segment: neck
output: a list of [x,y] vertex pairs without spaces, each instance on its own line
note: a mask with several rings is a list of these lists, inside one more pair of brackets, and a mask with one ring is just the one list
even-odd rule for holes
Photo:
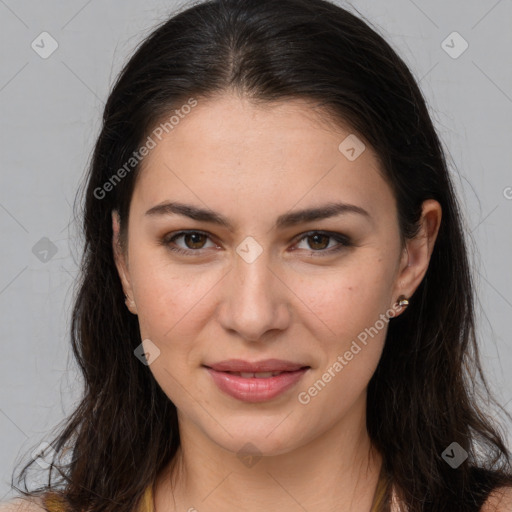
[[186,418],[180,418],[180,447],[173,460],[157,478],[154,500],[157,512],[189,511],[194,512],[230,512],[242,509],[248,512],[267,510],[315,510],[315,512],[370,511],[382,464],[382,457],[372,446],[366,430],[364,402],[358,410],[352,410],[353,417],[344,419],[317,438],[290,451],[277,455],[256,457],[243,463],[237,454],[224,449],[207,437]]

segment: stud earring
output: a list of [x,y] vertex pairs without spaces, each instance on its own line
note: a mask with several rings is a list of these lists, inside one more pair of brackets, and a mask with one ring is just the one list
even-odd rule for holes
[[400,307],[406,307],[409,305],[409,301],[404,295],[400,295],[397,300],[396,305]]

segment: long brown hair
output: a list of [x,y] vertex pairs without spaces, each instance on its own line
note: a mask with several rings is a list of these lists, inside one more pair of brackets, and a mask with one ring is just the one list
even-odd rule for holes
[[[406,312],[390,321],[383,354],[368,387],[367,428],[371,439],[383,456],[384,466],[399,496],[411,512],[473,510],[495,486],[512,485],[511,459],[499,428],[491,422],[482,408],[486,398],[495,402],[482,373],[475,333],[474,288],[461,216],[441,144],[416,81],[405,64],[385,40],[362,19],[325,0],[209,0],[183,10],[166,20],[140,45],[116,81],[104,109],[102,127],[84,185],[82,212],[85,241],[72,320],[71,346],[84,380],[83,398],[50,446],[57,452],[49,473],[48,484],[24,495],[34,495],[51,490],[61,495],[73,510],[133,511],[147,486],[174,457],[180,442],[176,408],[133,352],[141,343],[137,318],[128,311],[113,258],[111,211],[119,211],[122,231],[126,234],[129,206],[140,164],[126,166],[158,121],[193,98],[197,101],[230,90],[262,103],[298,98],[313,100],[333,119],[347,124],[374,148],[381,162],[383,172],[395,195],[402,238],[412,237],[417,231],[423,201],[432,197],[442,205],[443,217],[429,267]],[[447,463],[441,454],[455,441],[469,456],[455,469]],[[61,460],[66,450],[71,454],[68,461]],[[20,481],[33,460],[19,474]],[[51,479],[55,468],[59,474],[58,480]]]

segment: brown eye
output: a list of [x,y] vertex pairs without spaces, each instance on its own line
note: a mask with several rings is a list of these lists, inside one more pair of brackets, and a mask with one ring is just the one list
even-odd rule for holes
[[313,241],[314,242],[309,244],[312,249],[319,250],[326,249],[329,244],[330,237],[324,234],[316,234],[306,237]]
[[[302,236],[298,243],[307,240],[308,247],[304,248],[309,251],[312,255],[320,255],[331,254],[353,245],[348,237],[339,233],[319,232],[309,232]],[[334,246],[329,247],[331,239],[332,240],[338,243],[333,245]]]
[[[205,243],[210,237],[204,233],[196,231],[183,231],[171,236],[164,237],[161,243],[166,246],[171,250],[177,253],[188,254],[200,253],[205,247]],[[184,247],[176,244],[176,240],[183,239]]]
[[199,249],[203,248],[204,243],[207,236],[202,234],[193,232],[195,233],[189,233],[182,235],[186,246],[191,249]]

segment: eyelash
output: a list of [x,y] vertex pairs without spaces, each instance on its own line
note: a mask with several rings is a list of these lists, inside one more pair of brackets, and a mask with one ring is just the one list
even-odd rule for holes
[[[338,245],[329,249],[317,250],[311,250],[310,252],[312,256],[316,256],[318,252],[320,256],[327,255],[331,255],[353,245],[349,237],[345,235],[323,231],[310,231],[301,235],[301,236],[296,243],[300,243],[307,238],[318,234],[323,235],[338,242]],[[195,253],[199,253],[204,249],[185,249],[171,245],[175,239],[179,238],[188,234],[199,234],[211,238],[207,232],[190,230],[188,231],[181,231],[164,237],[160,243],[175,253],[186,255],[192,255]]]

